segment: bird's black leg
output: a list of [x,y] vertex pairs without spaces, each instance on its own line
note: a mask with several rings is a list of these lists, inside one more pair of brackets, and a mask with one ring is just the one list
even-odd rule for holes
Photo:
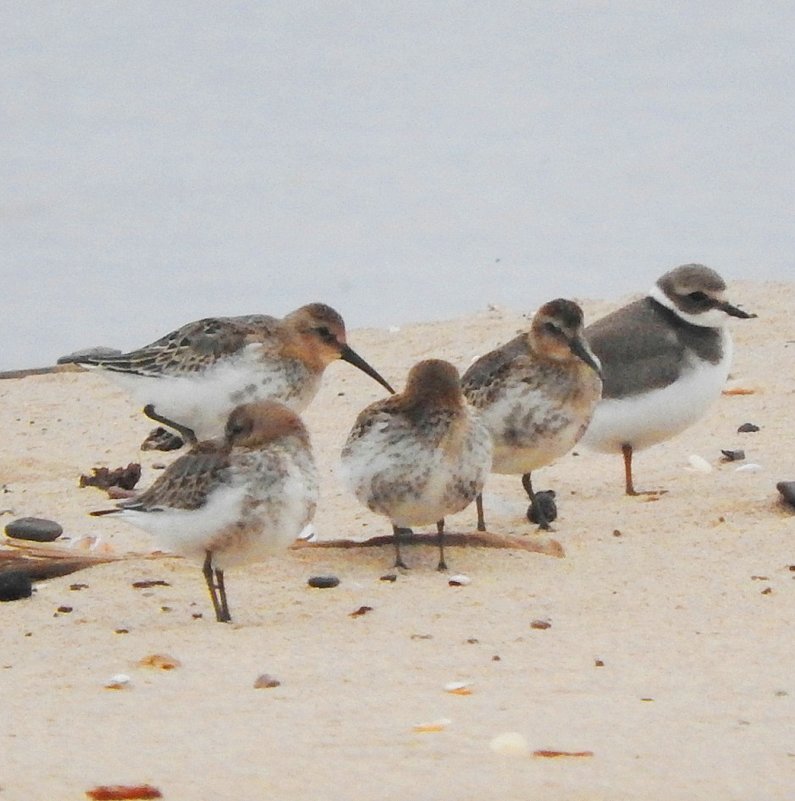
[[224,609],[218,596],[219,588],[216,584],[215,577],[218,573],[221,573],[221,582],[223,584],[222,571],[214,571],[212,565],[212,552],[208,550],[206,556],[203,566],[203,573],[210,595],[215,613],[217,622],[229,622],[229,618],[228,607],[224,615]]
[[406,530],[393,525],[393,533],[395,548],[395,552],[396,556],[394,566],[399,568],[408,569],[407,565],[403,562],[400,551],[400,537],[402,532]]
[[447,567],[444,556],[444,519],[442,519],[436,523],[437,528],[439,552],[439,561],[436,569],[441,572],[447,570]]
[[193,430],[157,413],[153,404],[147,404],[143,410],[144,414],[152,420],[177,431],[182,438],[190,445],[196,444],[198,440]]
[[215,571],[216,585],[219,595],[220,601],[221,617],[219,622],[231,622],[231,615],[229,610],[227,596],[225,586],[223,570],[217,569]]
[[484,515],[482,493],[478,493],[476,497],[477,523],[477,531],[486,531],[486,527]]

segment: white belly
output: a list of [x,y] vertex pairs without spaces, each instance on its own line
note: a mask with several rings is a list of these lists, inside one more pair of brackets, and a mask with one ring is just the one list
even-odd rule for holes
[[713,402],[719,397],[728,375],[731,358],[731,347],[727,337],[724,341],[724,358],[716,365],[700,362],[683,373],[681,378],[669,386],[646,393],[622,398],[603,398],[597,405],[589,426],[581,440],[587,447],[600,452],[617,452],[627,443],[635,450],[642,449],[663,441],[681,432],[701,418]]

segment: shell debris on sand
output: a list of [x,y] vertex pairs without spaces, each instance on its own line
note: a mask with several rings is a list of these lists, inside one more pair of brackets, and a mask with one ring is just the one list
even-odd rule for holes
[[412,729],[415,733],[432,733],[444,731],[452,722],[450,718],[441,718],[433,721],[415,724]]
[[446,693],[457,695],[472,695],[472,682],[455,681],[453,682],[449,682],[443,686]]
[[508,756],[526,756],[529,752],[529,745],[526,739],[521,733],[515,732],[504,732],[492,738],[489,744],[490,749],[497,754]]

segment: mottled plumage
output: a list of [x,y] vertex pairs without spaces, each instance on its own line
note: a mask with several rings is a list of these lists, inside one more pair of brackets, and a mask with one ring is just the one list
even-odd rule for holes
[[727,378],[732,356],[732,341],[726,325],[730,317],[747,318],[752,316],[725,301],[726,284],[718,273],[704,265],[689,264],[664,273],[646,297],[627,304],[589,326],[585,333],[592,349],[601,361],[604,381],[603,397],[583,438],[583,443],[592,449],[604,452],[622,452],[624,457],[626,494],[636,494],[632,476],[632,451],[661,442],[682,431],[700,418],[719,395]]
[[151,533],[161,548],[201,562],[218,621],[230,620],[222,573],[227,567],[261,560],[292,543],[314,515],[318,493],[318,478],[307,432],[299,417],[284,405],[271,400],[238,406],[229,416],[223,437],[199,443],[173,463],[150,488],[112,509],[92,513],[96,515],[115,514]]
[[445,568],[442,546],[444,517],[464,509],[480,492],[491,466],[491,443],[489,433],[478,416],[466,403],[461,391],[458,372],[450,363],[440,360],[426,360],[415,365],[409,373],[405,389],[402,393],[370,405],[360,413],[341,453],[343,477],[350,489],[360,502],[372,511],[388,518],[392,522],[396,548],[396,566],[406,567],[400,556],[399,535],[401,529],[436,523],[439,534],[440,554],[439,570]]
[[231,410],[239,404],[269,398],[283,402],[297,412],[302,412],[318,391],[324,369],[334,360],[342,359],[358,367],[392,392],[388,383],[347,345],[344,322],[337,312],[324,304],[314,303],[302,307],[280,319],[265,315],[250,315],[238,317],[207,318],[187,324],[144,347],[125,354],[102,357],[81,356],[75,360],[87,368],[98,368],[115,380],[144,404],[146,413],[155,420],[170,424],[193,440],[218,436]]
[[[568,452],[584,432],[601,391],[598,360],[594,358],[583,337],[583,317],[579,306],[572,301],[557,299],[542,306],[534,316],[530,329],[475,361],[463,375],[462,386],[466,398],[481,414],[494,442],[493,472],[505,474],[522,474],[525,488],[535,507],[534,513],[543,527],[549,526],[536,504],[529,474]],[[481,499],[478,499],[478,529],[485,530]]]

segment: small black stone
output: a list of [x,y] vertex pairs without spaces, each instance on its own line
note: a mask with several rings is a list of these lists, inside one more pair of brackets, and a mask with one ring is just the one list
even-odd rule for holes
[[63,532],[63,528],[56,522],[46,519],[31,517],[25,517],[13,521],[6,525],[5,530],[6,535],[13,538],[39,542],[51,542],[58,538]]
[[727,461],[739,461],[745,459],[745,451],[742,449],[722,449],[721,452]]
[[313,576],[308,579],[308,586],[315,588],[332,588],[338,586],[340,582],[339,578],[330,574],[329,576]]
[[737,429],[738,433],[749,433],[758,432],[760,429],[760,427],[752,423],[744,423]]
[[[557,517],[557,509],[555,501],[555,490],[544,490],[535,492],[535,503],[529,506],[527,512],[528,520],[533,523],[541,524],[542,522],[550,523],[555,521]],[[543,522],[540,518],[537,508],[543,517]]]
[[795,506],[795,481],[784,481],[777,483],[776,487],[784,499],[793,506]]
[[25,573],[21,571],[9,571],[0,574],[0,601],[11,601],[32,596],[32,583],[30,577]]

